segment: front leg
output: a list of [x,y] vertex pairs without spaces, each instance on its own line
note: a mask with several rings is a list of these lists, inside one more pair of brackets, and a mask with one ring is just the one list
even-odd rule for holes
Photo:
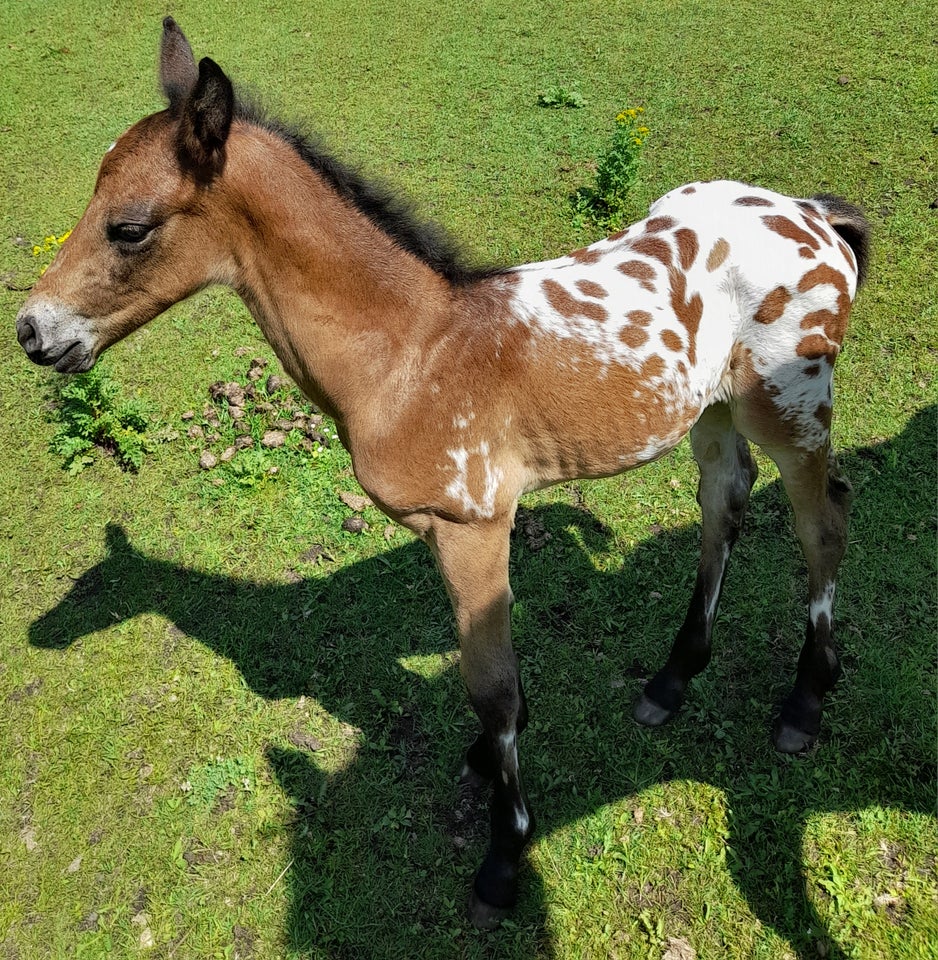
[[[483,730],[467,751],[465,762],[460,779],[465,783],[476,787],[493,781],[499,769],[495,751],[487,734]],[[528,724],[528,711],[523,686],[519,677],[518,688],[520,701],[515,733],[520,735]]]
[[472,922],[482,929],[494,928],[516,903],[520,857],[534,827],[518,767],[517,735],[525,717],[517,664],[510,637],[511,592],[508,584],[509,520],[502,519],[461,524],[435,520],[426,538],[436,558],[455,612],[461,652],[460,667],[472,704],[482,724],[482,734],[470,750],[467,760],[477,774],[492,779],[491,838],[488,852],[474,880],[470,909]]

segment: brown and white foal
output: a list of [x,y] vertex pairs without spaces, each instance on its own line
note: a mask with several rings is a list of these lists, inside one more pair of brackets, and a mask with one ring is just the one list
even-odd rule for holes
[[464,269],[440,235],[416,224],[406,210],[300,136],[264,118],[236,98],[229,79],[210,58],[195,64],[189,44],[173,20],[165,20],[159,70],[169,108],[136,123],[106,152],[88,209],[16,318],[19,341],[32,360],[63,372],[88,370],[102,351],[173,304],[210,284],[228,284],[241,295],[282,363],[307,396],[333,417],[361,485],[385,512],[423,538],[435,556],[456,614],[463,676],[483,730],[467,754],[467,771],[493,782],[491,845],[473,884],[472,919],[490,927],[516,901],[518,860],[534,828],[519,770],[517,740],[528,716],[510,637],[509,536],[519,495],[560,481],[616,474],[661,457],[689,433],[701,476],[702,553],[691,605],[664,668],[649,682],[634,711],[640,723],[661,724],[679,708],[689,680],[705,666],[726,564],[757,472],[746,441],[755,441],[777,463],[792,505],[809,572],[807,635],[793,688],[773,731],[777,748],[790,753],[810,746],[819,731],[823,699],[840,669],[832,642],[832,607],[837,569],[845,548],[849,487],[836,471],[830,452],[833,368],[867,256],[868,227],[860,211],[830,195],[800,201],[734,182],[695,183],[673,191],[652,205],[649,218],[606,240],[552,261],[487,272]]

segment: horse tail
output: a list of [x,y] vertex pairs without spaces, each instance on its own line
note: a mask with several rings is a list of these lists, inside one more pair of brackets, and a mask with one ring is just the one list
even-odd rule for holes
[[834,195],[823,193],[811,197],[812,201],[822,208],[830,225],[851,249],[856,260],[858,287],[866,280],[870,255],[870,225],[863,211],[858,207]]

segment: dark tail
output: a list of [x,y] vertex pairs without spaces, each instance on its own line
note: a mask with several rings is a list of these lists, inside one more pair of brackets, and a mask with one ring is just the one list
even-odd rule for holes
[[870,225],[863,212],[857,207],[834,195],[828,194],[819,194],[810,198],[825,210],[828,222],[849,246],[853,252],[857,262],[858,274],[858,285],[865,281],[868,269],[870,252]]

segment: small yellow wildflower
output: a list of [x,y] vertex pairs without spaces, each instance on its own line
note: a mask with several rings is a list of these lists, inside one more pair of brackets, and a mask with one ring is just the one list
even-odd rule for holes
[[71,236],[72,230],[68,229],[64,234],[57,238],[56,242],[60,245],[64,244],[66,240]]

